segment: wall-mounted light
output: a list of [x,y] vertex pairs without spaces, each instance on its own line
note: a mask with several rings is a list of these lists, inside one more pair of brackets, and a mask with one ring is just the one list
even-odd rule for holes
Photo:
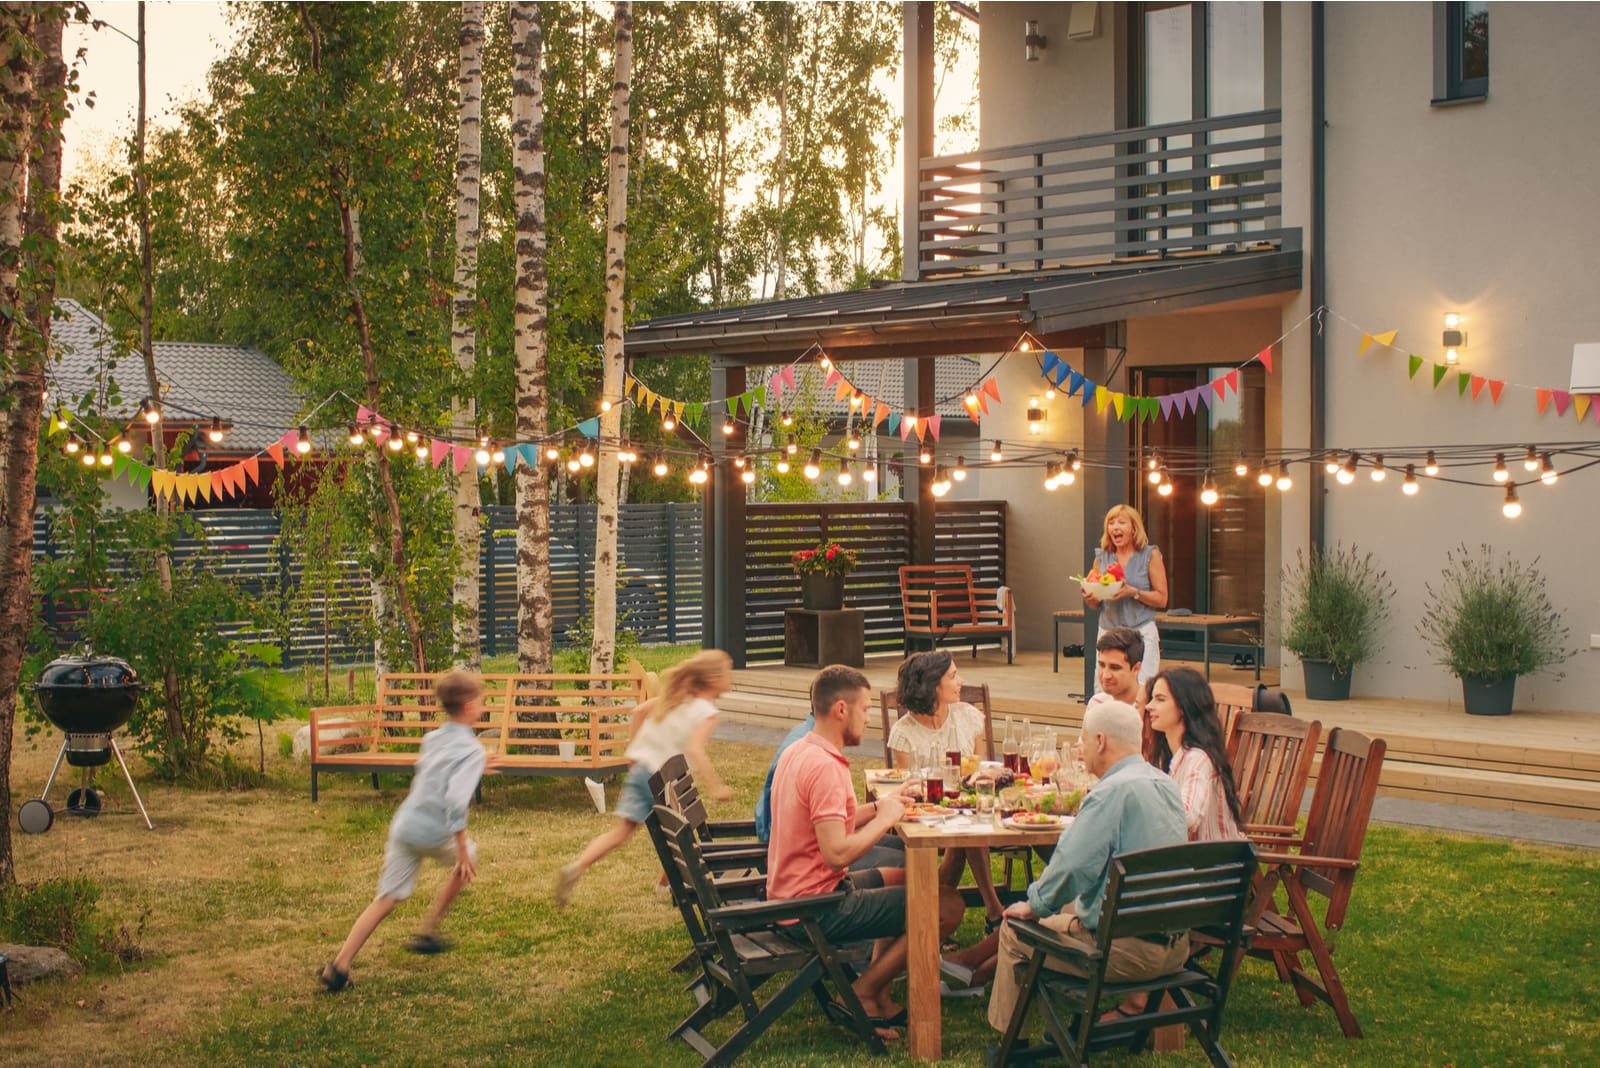
[[1025,35],[1024,41],[1025,47],[1025,57],[1027,62],[1037,62],[1040,58],[1040,54],[1046,46],[1047,40],[1039,31],[1039,23],[1035,20],[1026,20],[1024,25]]
[[1043,423],[1048,415],[1040,405],[1038,396],[1030,396],[1026,412],[1029,434],[1039,435],[1043,429]]
[[1462,328],[1463,320],[1459,313],[1451,312],[1444,316],[1444,330],[1442,336],[1442,344],[1445,350],[1445,363],[1453,367],[1459,363],[1459,349],[1466,347],[1467,335]]

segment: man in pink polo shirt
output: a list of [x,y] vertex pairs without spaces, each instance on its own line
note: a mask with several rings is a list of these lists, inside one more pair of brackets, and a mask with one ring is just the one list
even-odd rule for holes
[[[893,827],[905,810],[897,793],[882,794],[876,803],[857,807],[850,767],[843,750],[861,742],[870,708],[870,683],[859,670],[837,665],[823,669],[812,683],[811,700],[815,721],[814,730],[783,753],[774,772],[767,889],[769,900],[788,899],[842,891],[846,896],[818,924],[835,945],[877,939],[872,963],[854,984],[855,992],[874,1024],[883,1029],[905,1023],[905,1013],[888,996],[889,985],[906,968],[906,907],[903,869],[845,870]],[[941,887],[940,912],[941,939],[958,927],[964,910],[960,896],[951,887]]]

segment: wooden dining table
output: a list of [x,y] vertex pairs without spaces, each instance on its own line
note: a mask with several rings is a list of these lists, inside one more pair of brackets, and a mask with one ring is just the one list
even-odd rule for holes
[[938,882],[939,852],[943,848],[1054,846],[1062,827],[1022,830],[992,825],[988,817],[974,816],[964,825],[953,821],[931,825],[904,820],[895,828],[906,844],[906,889],[908,956],[907,967],[908,1053],[917,1060],[938,1060],[942,1058],[942,1032],[940,978],[939,887]]

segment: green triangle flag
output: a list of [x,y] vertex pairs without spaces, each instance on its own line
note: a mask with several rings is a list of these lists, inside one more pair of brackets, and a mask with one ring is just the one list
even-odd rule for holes
[[1425,361],[1420,357],[1413,354],[1409,356],[1409,365],[1408,378],[1414,378],[1416,374]]
[[1471,375],[1467,372],[1458,372],[1458,396],[1464,396],[1469,386]]
[[1143,416],[1145,422],[1152,422],[1157,418],[1159,411],[1159,402],[1156,398],[1150,397],[1142,398]]
[[122,478],[125,472],[129,461],[127,457],[120,454],[113,456],[112,475],[113,479]]
[[704,404],[700,402],[694,402],[685,405],[684,412],[691,417],[697,418],[703,414]]
[[127,465],[130,484],[142,490],[147,488],[151,480],[152,468],[147,464],[134,460],[129,460]]
[[1437,388],[1442,380],[1448,372],[1448,365],[1435,363],[1433,370],[1433,382],[1434,388]]

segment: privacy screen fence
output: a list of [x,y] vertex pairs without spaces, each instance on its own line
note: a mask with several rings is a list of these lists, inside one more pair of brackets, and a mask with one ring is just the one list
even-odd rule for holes
[[[912,558],[913,508],[908,503],[886,502],[873,504],[752,504],[747,508],[747,567],[744,600],[748,658],[754,662],[782,659],[784,609],[800,604],[799,581],[790,564],[791,554],[827,539],[858,550],[861,566],[846,582],[847,606],[864,610],[867,650],[897,651],[903,638],[897,569]],[[249,595],[287,606],[287,633],[255,631],[249,623],[218,621],[219,635],[280,645],[285,665],[320,661],[325,652],[337,662],[366,662],[373,652],[363,633],[371,617],[370,587],[360,560],[352,558],[315,567],[281,535],[284,517],[278,510],[220,509],[191,512],[203,536],[183,539],[174,555],[180,562],[207,550],[213,570],[239,583]],[[698,504],[623,505],[619,528],[618,625],[635,633],[644,644],[699,642],[702,636],[705,532]],[[595,508],[591,505],[554,505],[551,516],[552,603],[556,644],[566,645],[592,614]],[[485,656],[513,653],[516,645],[517,588],[514,508],[487,506],[480,552],[481,634]],[[936,562],[970,564],[978,586],[1005,584],[1006,515],[1005,502],[939,502],[936,508]],[[73,643],[90,590],[42,601],[44,621],[61,644]],[[61,551],[45,512],[35,522],[34,554],[53,558]],[[129,564],[112,550],[109,570],[114,576]]]

